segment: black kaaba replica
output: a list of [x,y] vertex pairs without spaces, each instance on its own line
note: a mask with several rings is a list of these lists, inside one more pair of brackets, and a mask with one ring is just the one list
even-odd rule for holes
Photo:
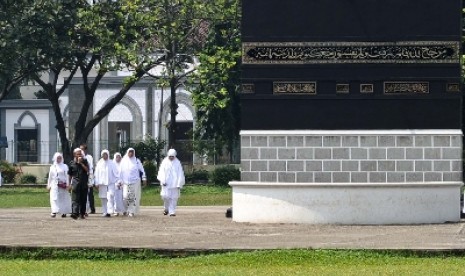
[[410,0],[242,0],[242,6],[241,169],[241,181],[229,183],[233,188],[233,220],[240,222],[263,222],[373,224],[441,223],[460,220],[460,189],[462,185],[462,157],[461,30],[462,0]]

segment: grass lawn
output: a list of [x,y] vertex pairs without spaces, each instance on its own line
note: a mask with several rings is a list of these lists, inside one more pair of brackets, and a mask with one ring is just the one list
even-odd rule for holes
[[38,260],[38,256],[32,258],[0,256],[0,267],[2,267],[2,275],[167,275],[463,275],[465,263],[465,258],[457,256],[434,253],[430,255],[424,253],[390,252],[327,250],[275,250],[273,251],[237,252],[177,258],[166,258],[154,256],[146,258],[136,258],[127,254],[120,255],[99,253],[91,254],[81,254],[74,252],[74,257],[68,253],[62,254],[58,253],[55,258]]
[[[166,257],[157,255],[151,251],[131,251],[83,249],[52,249],[42,248],[32,249],[22,248],[0,249],[0,276],[19,275],[110,275],[114,276],[125,275],[423,275],[463,275],[465,268],[465,254],[430,252],[347,250],[271,250],[222,253],[183,257]],[[217,187],[206,185],[190,185],[183,188],[180,204],[185,206],[218,205],[231,205],[231,189],[227,187]],[[49,207],[49,193],[43,188],[9,188],[1,187],[0,192],[0,208],[23,207]],[[142,198],[142,205],[151,206],[161,205],[158,186],[144,187]]]
[[[231,205],[231,187],[219,187],[208,185],[197,185],[186,185],[181,191],[181,196],[178,203],[179,206],[197,206],[220,205]],[[50,207],[48,191],[44,188],[34,188],[18,187],[10,188],[0,187],[0,208],[31,207]],[[163,204],[159,195],[160,190],[159,186],[151,186],[143,188],[141,206],[158,206]],[[95,192],[95,201],[97,206],[100,206],[100,201]]]

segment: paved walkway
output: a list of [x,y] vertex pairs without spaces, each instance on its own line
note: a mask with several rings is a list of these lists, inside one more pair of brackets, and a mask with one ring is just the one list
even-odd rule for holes
[[141,214],[135,218],[123,217],[104,218],[99,215],[92,215],[86,220],[74,220],[70,218],[49,218],[49,208],[0,209],[0,247],[71,247],[120,248],[147,248],[166,251],[187,250],[228,250],[251,249],[305,248],[358,249],[403,249],[436,250],[465,250],[465,221],[458,223],[426,225],[405,225],[371,226],[283,224],[263,224],[237,223],[225,217],[226,206],[215,206],[213,207],[179,207],[177,217],[163,216],[161,207],[142,207]]

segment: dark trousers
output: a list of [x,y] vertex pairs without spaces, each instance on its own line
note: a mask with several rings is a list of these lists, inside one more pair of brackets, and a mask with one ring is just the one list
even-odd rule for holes
[[95,203],[94,198],[93,187],[89,187],[91,188],[88,188],[88,196],[89,204],[91,212],[91,213],[95,213],[96,209],[95,211]]
[[81,183],[76,181],[75,183],[73,180],[72,189],[72,211],[73,215],[85,215],[86,211],[87,197],[87,189],[88,191],[87,183]]

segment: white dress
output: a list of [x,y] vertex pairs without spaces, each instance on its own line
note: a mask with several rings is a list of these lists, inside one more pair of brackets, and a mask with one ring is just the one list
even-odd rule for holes
[[65,164],[54,164],[50,167],[48,180],[47,187],[50,191],[50,197],[51,213],[71,214],[71,197],[68,189],[63,188],[59,187],[58,183],[64,183],[69,188],[68,170],[68,166]]
[[[119,180],[115,186],[114,197],[114,212],[117,213],[122,213],[126,212],[126,209],[124,205],[123,198],[123,186],[121,180]],[[114,161],[116,169],[117,169],[118,178],[120,177],[121,171],[121,167],[120,165],[121,163],[122,162],[118,163]]]
[[180,195],[179,190],[185,183],[185,178],[181,162],[177,158],[172,161],[167,158],[165,158],[162,162],[158,173],[157,178],[160,182],[161,186],[161,190],[160,194],[162,198],[178,199]]
[[180,190],[185,183],[185,178],[181,163],[178,159],[170,160],[168,157],[163,160],[158,173],[157,178],[160,182],[161,186],[161,190],[160,194],[163,200],[164,206],[164,214],[175,215],[176,211],[177,203],[178,199],[180,196]]
[[[123,199],[128,213],[133,214],[139,213],[140,209],[141,187],[141,183],[140,172],[142,175],[142,180],[146,180],[146,175],[144,169],[140,160],[135,157],[129,157],[127,153],[126,153],[121,162],[120,180],[122,181],[123,185]],[[126,151],[129,152],[130,150],[135,151],[131,148]]]
[[114,213],[114,201],[115,183],[119,181],[119,177],[117,169],[113,161],[109,159],[105,160],[104,159],[100,159],[96,166],[95,173],[95,183],[98,187],[98,192],[99,196],[102,200],[102,207],[104,213]]

